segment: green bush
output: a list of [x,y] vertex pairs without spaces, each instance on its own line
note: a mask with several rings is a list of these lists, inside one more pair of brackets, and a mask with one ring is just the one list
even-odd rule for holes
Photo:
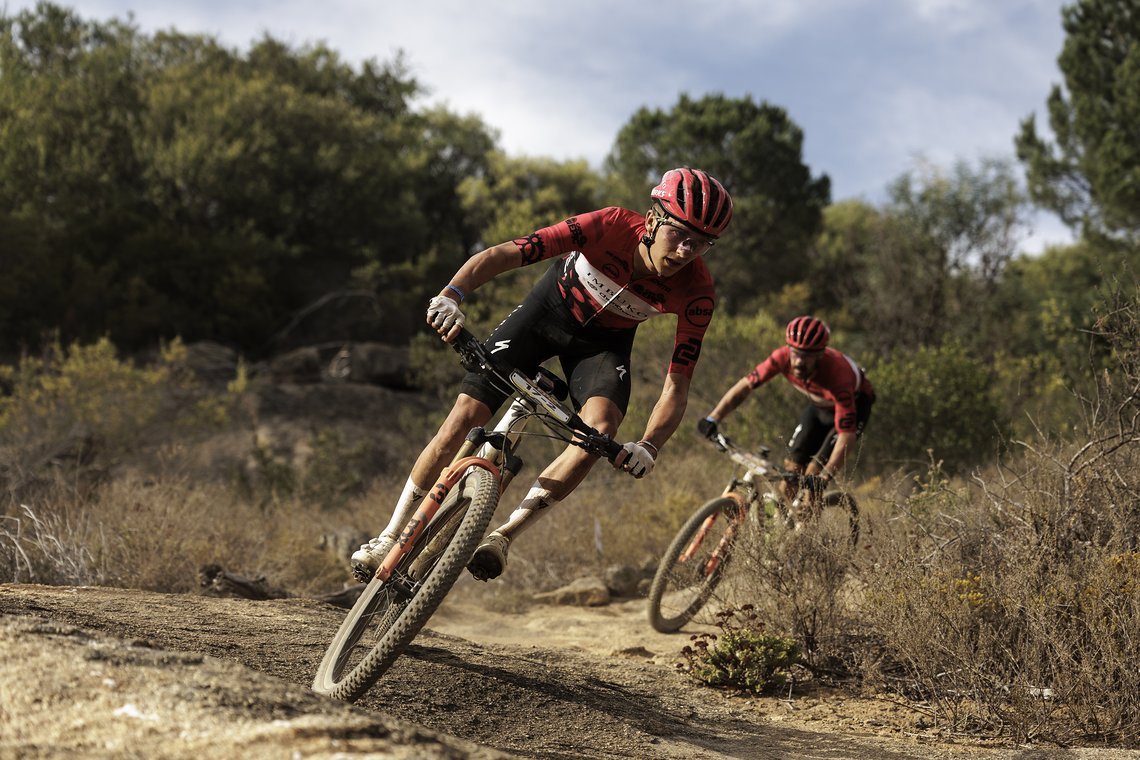
[[691,638],[693,644],[682,649],[683,661],[676,667],[698,682],[714,687],[735,689],[755,694],[776,691],[788,682],[791,668],[800,663],[801,653],[800,647],[794,640],[766,633],[749,604],[737,609],[729,609],[718,613],[721,635],[706,633],[695,634]]
[[900,354],[869,369],[877,396],[866,446],[876,462],[927,465],[931,455],[950,473],[959,473],[990,459],[1008,433],[1009,423],[993,390],[993,373],[957,342],[938,347],[922,347],[910,354]]
[[39,357],[24,357],[16,367],[0,366],[0,385],[7,389],[6,395],[0,395],[0,486],[7,489],[9,501],[17,500],[26,489],[63,475],[77,482],[96,480],[127,457],[158,450],[175,438],[185,438],[203,430],[214,429],[228,420],[232,395],[208,392],[185,367],[186,347],[178,340],[164,347],[158,360],[142,368],[120,358],[113,344],[105,338],[90,344],[52,345]]

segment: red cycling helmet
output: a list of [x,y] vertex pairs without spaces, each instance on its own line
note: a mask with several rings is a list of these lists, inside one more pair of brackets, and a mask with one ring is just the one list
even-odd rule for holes
[[666,171],[660,183],[651,191],[651,196],[668,215],[696,230],[713,238],[718,237],[727,227],[732,217],[733,209],[731,197],[720,182],[704,171],[684,167]]
[[806,351],[816,351],[823,350],[827,346],[830,334],[830,330],[824,322],[812,316],[800,316],[788,323],[786,330],[786,344],[793,348]]

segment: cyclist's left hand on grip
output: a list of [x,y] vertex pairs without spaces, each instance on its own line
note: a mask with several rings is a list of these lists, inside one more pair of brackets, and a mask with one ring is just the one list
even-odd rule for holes
[[446,341],[451,342],[458,334],[465,322],[465,318],[457,302],[445,296],[436,296],[429,300],[426,315],[426,320]]
[[707,416],[697,421],[697,428],[699,433],[703,436],[709,439],[714,439],[718,432],[718,426],[717,421]]
[[624,470],[639,479],[649,474],[654,467],[655,459],[649,449],[638,442],[627,442],[622,447],[622,451],[615,459],[613,463],[615,468]]

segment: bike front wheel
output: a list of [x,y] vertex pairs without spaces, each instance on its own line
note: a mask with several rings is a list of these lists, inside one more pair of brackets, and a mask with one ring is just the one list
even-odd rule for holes
[[387,582],[375,578],[367,585],[335,635],[318,668],[312,687],[317,692],[348,701],[356,701],[381,677],[431,617],[462,572],[483,537],[498,504],[499,484],[492,472],[475,465],[452,490],[415,546],[404,556]]
[[737,499],[726,496],[708,501],[690,517],[675,536],[659,563],[648,597],[648,615],[651,626],[660,633],[676,632],[702,610],[724,578],[726,570],[732,562],[740,542],[753,527],[747,518],[747,511]]

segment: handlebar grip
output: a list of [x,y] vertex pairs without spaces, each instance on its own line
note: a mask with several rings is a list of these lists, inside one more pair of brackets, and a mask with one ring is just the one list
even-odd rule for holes
[[569,423],[569,427],[577,433],[589,444],[586,448],[590,448],[604,455],[606,459],[612,463],[617,456],[623,451],[623,446],[607,434],[603,434],[584,422],[576,413]]
[[460,351],[473,343],[477,343],[478,339],[465,327],[461,327],[459,332],[455,340],[451,344],[456,351]]
[[617,456],[624,450],[622,444],[615,440],[607,436],[602,448],[606,458],[612,463]]

